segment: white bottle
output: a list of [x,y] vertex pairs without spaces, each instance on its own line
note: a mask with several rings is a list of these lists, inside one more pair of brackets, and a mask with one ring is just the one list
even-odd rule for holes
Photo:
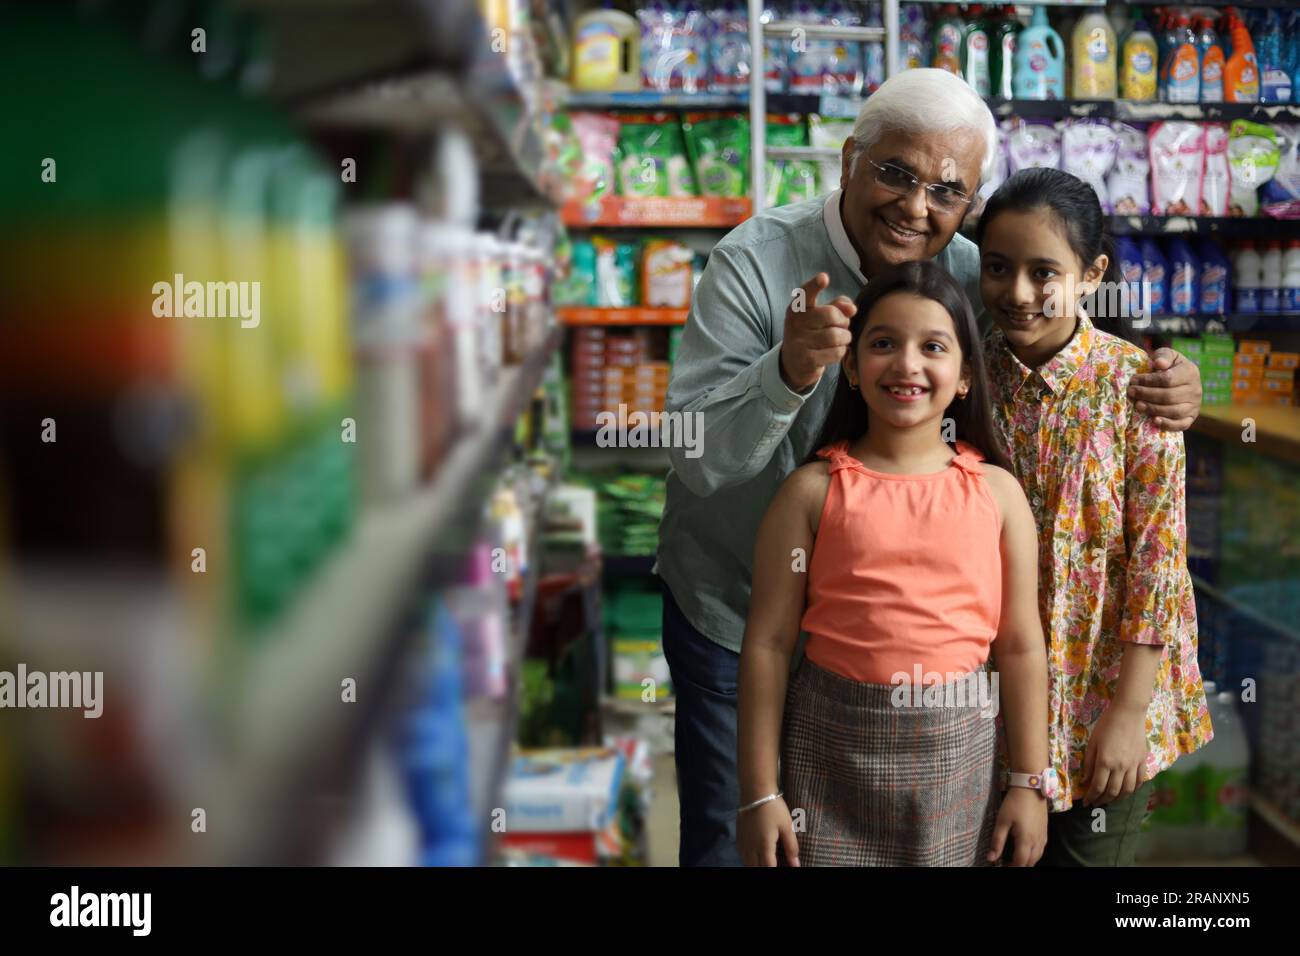
[[1283,259],[1283,282],[1284,292],[1282,305],[1285,311],[1300,311],[1300,239],[1291,239]]
[[1236,311],[1242,313],[1256,313],[1260,311],[1260,289],[1262,282],[1262,268],[1261,257],[1255,249],[1254,242],[1247,240],[1240,244],[1233,264],[1234,270],[1233,274]]
[[1263,313],[1276,313],[1281,311],[1282,283],[1283,276],[1281,243],[1277,241],[1269,241],[1261,258],[1261,282],[1259,311]]
[[1226,691],[1215,696],[1216,707],[1213,712],[1214,738],[1205,748],[1205,792],[1206,826],[1203,842],[1206,854],[1214,858],[1223,858],[1245,853],[1249,804],[1249,770],[1250,758],[1247,740],[1242,723],[1235,709],[1234,694]]

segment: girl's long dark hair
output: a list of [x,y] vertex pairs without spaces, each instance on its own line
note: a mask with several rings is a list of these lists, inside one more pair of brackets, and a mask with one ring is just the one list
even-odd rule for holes
[[[891,268],[871,279],[856,301],[856,312],[850,322],[851,341],[849,348],[854,355],[871,311],[882,298],[893,293],[903,292],[935,301],[950,314],[956,331],[962,357],[970,374],[970,388],[965,399],[954,399],[945,412],[945,417],[955,420],[955,436],[981,450],[988,462],[1008,470],[1013,470],[999,431],[993,422],[990,391],[977,327],[972,308],[960,285],[941,267],[930,261],[905,263]],[[816,450],[842,440],[854,441],[868,430],[868,408],[863,398],[849,386],[847,375],[840,374],[828,416],[808,462],[816,461]]]
[[[987,224],[1003,212],[1027,212],[1040,209],[1050,210],[1058,222],[1072,250],[1087,269],[1100,254],[1107,254],[1108,265],[1102,280],[1108,283],[1122,282],[1122,273],[1113,241],[1107,232],[1104,214],[1094,189],[1082,179],[1061,170],[1050,168],[1030,168],[1015,173],[998,188],[984,208],[976,228],[977,242],[982,246]],[[1106,307],[1113,297],[1093,295],[1081,301],[1092,324],[1097,328],[1136,344],[1141,344],[1128,316],[1106,314]]]

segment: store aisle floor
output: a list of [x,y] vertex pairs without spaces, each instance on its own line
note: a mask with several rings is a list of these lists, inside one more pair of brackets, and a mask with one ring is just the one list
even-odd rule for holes
[[674,756],[670,753],[656,756],[654,760],[653,795],[647,825],[648,862],[651,867],[676,867],[678,863],[679,809],[676,786]]

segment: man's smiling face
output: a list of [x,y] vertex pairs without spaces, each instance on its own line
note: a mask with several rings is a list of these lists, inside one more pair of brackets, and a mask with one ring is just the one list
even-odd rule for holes
[[853,139],[847,140],[842,155],[843,220],[847,231],[860,256],[862,273],[870,278],[891,265],[933,258],[948,245],[970,207],[964,205],[951,213],[930,210],[924,188],[919,187],[904,197],[877,183],[878,170],[867,160],[899,167],[925,183],[943,183],[971,197],[977,191],[984,146],[982,136],[975,130],[957,132],[916,134],[888,131],[874,145],[858,154],[857,168],[850,174]]

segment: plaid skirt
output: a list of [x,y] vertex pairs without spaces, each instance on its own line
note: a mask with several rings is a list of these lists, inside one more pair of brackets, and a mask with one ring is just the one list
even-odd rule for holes
[[861,683],[824,670],[805,658],[789,686],[782,732],[781,770],[785,801],[794,819],[801,866],[984,866],[1001,800],[995,781],[996,721],[975,707],[895,707],[891,702],[892,686]]

